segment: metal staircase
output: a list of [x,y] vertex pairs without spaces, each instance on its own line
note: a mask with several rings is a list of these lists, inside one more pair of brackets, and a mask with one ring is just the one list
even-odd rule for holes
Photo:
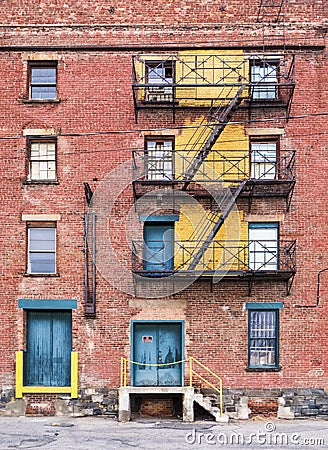
[[[196,246],[189,259],[191,260],[189,265],[188,270],[194,270],[200,261],[205,252],[209,247],[211,243],[219,231],[223,224],[226,219],[233,208],[237,199],[241,193],[244,187],[248,180],[243,180],[232,195],[229,187],[230,198],[221,215],[216,215],[217,219],[214,223],[213,227],[207,236],[204,242],[202,242],[200,247]],[[205,234],[207,230],[203,233]],[[212,222],[213,224],[213,217]]]
[[[226,125],[241,102],[241,95],[247,85],[242,84],[230,102],[224,100],[220,102],[219,106],[215,106],[211,108],[207,116],[209,122],[203,128],[201,132],[197,129],[187,145],[188,153],[196,151],[197,153],[191,161],[187,169],[182,176],[185,182],[181,190],[186,190],[188,186],[207,157],[223,131]],[[196,134],[197,136],[196,140],[192,142],[193,138]],[[197,148],[201,147],[197,152]],[[231,88],[229,95],[232,91]]]
[[[238,107],[242,99],[242,94],[246,86],[242,84],[234,95],[233,88],[224,93],[227,97],[223,100],[221,100],[218,106],[211,107],[207,116],[210,124],[199,133],[197,128],[194,134],[198,136],[191,146],[190,152],[194,151],[197,147],[201,146],[200,150],[197,151],[189,166],[182,177],[185,181],[182,190],[186,190],[193,179],[211,151],[235,111]],[[207,236],[203,242],[199,242],[191,253],[188,260],[190,263],[187,270],[194,270],[231,211],[247,180],[241,181],[233,194],[230,188],[227,189],[223,198],[215,211],[210,214],[209,221],[206,216],[203,231],[203,236]],[[189,141],[189,143],[193,140],[193,136]],[[230,95],[232,98],[229,102]],[[221,205],[224,205],[222,209]]]

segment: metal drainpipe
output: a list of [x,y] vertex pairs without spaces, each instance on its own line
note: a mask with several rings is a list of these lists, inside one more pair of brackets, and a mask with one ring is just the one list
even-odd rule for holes
[[322,272],[328,271],[328,267],[324,269],[323,269],[318,272],[317,283],[317,301],[315,306],[318,306],[320,301],[320,277]]
[[314,305],[294,305],[294,307],[299,308],[315,308],[319,306],[320,298],[320,281],[321,273],[328,271],[328,267],[321,270],[317,273],[317,287],[316,304]]

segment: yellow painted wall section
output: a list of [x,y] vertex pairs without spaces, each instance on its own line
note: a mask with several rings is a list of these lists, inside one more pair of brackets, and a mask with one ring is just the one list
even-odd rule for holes
[[[247,241],[248,237],[248,223],[243,221],[243,212],[238,210],[236,206],[231,212],[223,225],[217,234],[213,242],[206,251],[195,269],[200,271],[207,270],[211,271],[220,270],[239,270],[241,262],[239,257],[242,245],[241,241]],[[214,225],[211,219],[218,220],[221,214],[214,214],[203,208],[201,204],[195,207],[194,203],[181,207],[180,219],[175,225],[175,269],[180,270],[187,270],[193,258],[212,229]]]
[[[233,55],[230,51],[196,50],[172,55],[140,55],[140,61],[134,62],[139,84],[147,83],[147,62],[165,61],[170,66],[174,60],[175,82],[178,86],[173,95],[179,106],[195,106],[208,107],[228,104],[235,96],[241,85],[249,83],[249,63],[242,51],[235,51]],[[198,169],[193,179],[204,185],[218,188],[222,183],[222,195],[228,190],[232,182],[240,181],[249,178],[249,140],[242,125],[238,124],[227,124],[208,156]],[[186,204],[181,208],[180,219],[175,225],[175,269],[187,270],[190,263],[213,227],[213,221],[217,221],[220,216],[204,209],[202,205],[191,202],[190,205]],[[237,270],[240,266],[239,253],[241,240],[248,241],[248,225],[243,220],[242,212],[235,207],[204,254],[195,270]],[[175,140],[174,172],[176,179],[184,179],[184,174],[193,162],[195,157],[211,134],[213,128],[208,126],[208,118],[202,113],[193,121],[187,120]],[[146,100],[147,93],[146,89],[138,89],[138,100]],[[245,98],[249,95],[246,87],[240,97]]]
[[[230,180],[239,181],[249,177],[249,138],[245,133],[243,125],[235,124],[228,124],[224,129],[215,145],[195,175],[194,180],[209,182],[220,180]],[[185,124],[187,128],[182,129],[181,134],[176,136],[175,145],[175,177],[181,179],[192,162],[211,132],[211,129],[204,126],[197,128],[204,118],[200,117],[198,121],[192,122],[188,120]]]
[[[194,106],[196,100],[198,105],[207,106],[213,106],[224,105],[228,103],[230,99],[234,98],[240,86],[248,83],[249,73],[249,62],[244,58],[244,54],[242,50],[231,53],[231,51],[195,50],[196,51],[180,52],[179,58],[176,62],[175,73],[175,81],[180,87],[176,89],[175,97],[180,106]],[[242,98],[246,98],[248,94],[247,88],[242,94]],[[196,87],[183,87],[187,85],[196,85]]]
[[[222,105],[226,104],[228,100],[234,98],[240,86],[244,85],[247,86],[249,82],[249,61],[244,55],[242,50],[229,51],[201,50],[180,52],[176,54],[145,54],[135,58],[134,63],[134,67],[136,79],[136,83],[141,85],[148,83],[148,75],[149,65],[165,62],[164,64],[174,68],[174,81],[177,86],[174,93],[174,99],[178,102],[179,106],[194,106],[196,105],[205,107]],[[138,88],[137,97],[138,101],[151,100],[147,95],[150,91],[145,88]],[[247,98],[248,94],[248,90],[246,86],[240,98]],[[161,101],[160,94],[157,101]],[[153,93],[155,88],[150,88]]]

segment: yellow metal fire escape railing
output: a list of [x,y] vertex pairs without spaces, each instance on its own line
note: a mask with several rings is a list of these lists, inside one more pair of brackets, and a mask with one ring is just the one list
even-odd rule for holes
[[[127,387],[129,366],[138,365],[136,366],[159,367],[178,365],[184,365],[189,364],[188,373],[189,379],[187,379],[189,387],[194,387],[196,378],[204,384],[214,390],[218,396],[219,400],[220,417],[223,413],[223,397],[222,378],[195,358],[193,356],[186,359],[174,362],[166,363],[143,363],[131,360],[121,356],[120,365],[120,387]],[[208,379],[210,377],[213,381],[213,382]]]

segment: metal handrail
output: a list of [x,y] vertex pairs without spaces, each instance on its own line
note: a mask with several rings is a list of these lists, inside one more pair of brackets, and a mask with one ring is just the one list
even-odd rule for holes
[[[277,242],[276,240],[221,240],[213,239],[209,247],[193,270],[189,269],[189,263],[193,256],[201,247],[206,239],[200,239],[196,240],[166,240],[167,249],[171,249],[166,256],[164,252],[164,241],[133,241],[133,271],[136,273],[176,273],[188,271],[222,271],[257,272],[265,271],[268,272],[280,272],[284,271],[291,272],[296,272],[296,240],[281,240]],[[144,250],[147,249],[147,244],[163,244],[160,248],[150,251],[147,261]],[[171,270],[169,262],[175,257],[175,267]],[[148,262],[152,269],[147,269]]]
[[[212,149],[210,153],[198,169],[194,180],[200,182],[220,181],[235,182],[247,179],[257,180],[270,182],[275,181],[295,181],[296,177],[296,152],[292,150],[288,150],[281,153],[279,159],[273,161],[264,155],[261,161],[253,161],[253,155],[258,154],[258,150],[220,150]],[[191,154],[189,148],[172,151],[172,162],[175,166],[175,173],[170,174],[162,173],[160,167],[163,166],[164,160],[158,159],[156,161],[157,166],[152,166],[150,171],[147,163],[148,159],[148,155],[147,150],[133,150],[132,154],[133,160],[133,177],[134,181],[173,181],[182,182],[190,180],[185,176],[195,157],[195,150]],[[251,171],[252,167],[254,170],[258,169],[258,176],[252,176]],[[167,160],[167,153],[165,157]]]
[[[174,362],[166,363],[144,363],[136,361],[123,357],[121,357],[120,362],[120,387],[127,387],[127,378],[128,366],[134,365],[143,366],[156,367],[171,366],[173,365],[189,363],[189,387],[194,387],[194,382],[193,378],[196,377],[219,394],[219,401],[220,417],[223,413],[223,403],[222,382],[222,378],[220,377],[214,372],[195,358],[194,357],[190,357],[186,359]],[[219,384],[219,388],[214,384],[208,380],[194,369],[195,365],[201,368],[209,375],[216,379]]]
[[[251,86],[255,86],[265,80],[266,76],[254,83],[249,77],[249,65],[253,63],[262,67],[271,67],[272,61],[268,56],[264,57],[260,54],[253,53],[248,55],[238,54],[226,54],[222,56],[213,54],[210,55],[206,54],[158,55],[159,62],[154,61],[154,54],[133,56],[132,60],[133,74],[133,86],[142,88],[147,87],[160,87],[164,84],[183,88],[231,86],[247,83]],[[273,83],[277,86],[289,85],[295,83],[295,55],[279,55],[274,58],[279,80],[284,81],[279,83]],[[156,75],[162,80],[157,83],[148,83],[148,71],[157,67],[160,68],[168,66],[179,65],[179,76],[169,84],[160,74]],[[137,70],[138,63],[143,69],[141,72]]]
[[[190,386],[192,387],[193,386],[192,375],[195,375],[210,387],[216,391],[219,395],[219,400],[220,416],[222,416],[223,410],[222,389],[222,380],[219,376],[206,366],[198,361],[196,358],[192,357],[189,358],[190,382]],[[202,368],[209,374],[215,378],[219,381],[219,388],[218,388],[203,377],[199,374],[193,370],[193,363],[197,364],[198,366]]]

